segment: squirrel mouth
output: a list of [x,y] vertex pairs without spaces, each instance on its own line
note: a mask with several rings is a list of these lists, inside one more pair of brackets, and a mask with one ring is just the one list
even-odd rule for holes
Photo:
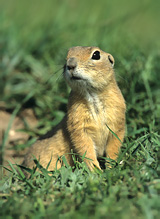
[[77,76],[72,76],[71,79],[76,80],[80,80],[83,79]]

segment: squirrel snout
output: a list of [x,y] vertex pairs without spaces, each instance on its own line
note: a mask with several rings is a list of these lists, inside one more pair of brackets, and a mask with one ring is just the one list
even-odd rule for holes
[[68,59],[67,62],[66,66],[69,71],[73,72],[73,71],[76,67],[77,66],[77,62],[75,58],[73,57],[72,57]]

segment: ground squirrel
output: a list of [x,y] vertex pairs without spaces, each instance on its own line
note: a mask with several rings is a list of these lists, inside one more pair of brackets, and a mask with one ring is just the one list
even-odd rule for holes
[[[31,168],[35,165],[33,159],[33,155],[37,158],[42,166],[45,168],[51,159],[51,162],[48,170],[54,170],[57,163],[57,168],[59,168],[63,165],[61,161],[57,161],[58,157],[65,155],[67,161],[72,167],[73,163],[71,151],[81,156],[85,155],[85,157],[90,159],[84,159],[84,161],[91,170],[96,166],[97,168],[101,169],[98,159],[101,156],[105,156],[110,158],[116,160],[125,132],[125,110],[126,108],[124,99],[116,82],[113,68],[114,64],[114,58],[109,54],[101,50],[97,47],[84,47],[78,46],[69,49],[65,65],[64,66],[64,77],[71,88],[71,92],[69,97],[67,113],[63,119],[54,129],[51,137],[42,140],[38,140],[29,150],[24,160],[23,165]],[[113,135],[113,131],[118,136],[121,142]]]

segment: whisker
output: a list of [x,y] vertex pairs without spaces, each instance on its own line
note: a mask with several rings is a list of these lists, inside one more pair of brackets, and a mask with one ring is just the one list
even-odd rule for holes
[[[63,69],[63,67],[60,68],[55,72],[47,79],[45,83],[47,84],[50,80],[50,79],[56,75],[59,71]],[[56,80],[57,81],[60,77],[61,75],[62,77],[63,72]]]
[[118,74],[116,74],[116,78],[117,78],[121,81],[123,82],[121,83],[125,83],[125,84],[128,88],[128,82],[125,78]]
[[59,80],[62,75],[63,77],[63,73],[61,73],[57,78],[55,81],[58,81]]

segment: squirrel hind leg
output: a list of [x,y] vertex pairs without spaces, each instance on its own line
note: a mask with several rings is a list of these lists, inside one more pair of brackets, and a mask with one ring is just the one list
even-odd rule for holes
[[112,159],[116,161],[117,160],[120,149],[121,146],[124,138],[125,131],[123,130],[122,130],[117,133],[118,139],[115,135],[114,137],[113,134],[110,135],[107,143],[106,152],[106,157]]

